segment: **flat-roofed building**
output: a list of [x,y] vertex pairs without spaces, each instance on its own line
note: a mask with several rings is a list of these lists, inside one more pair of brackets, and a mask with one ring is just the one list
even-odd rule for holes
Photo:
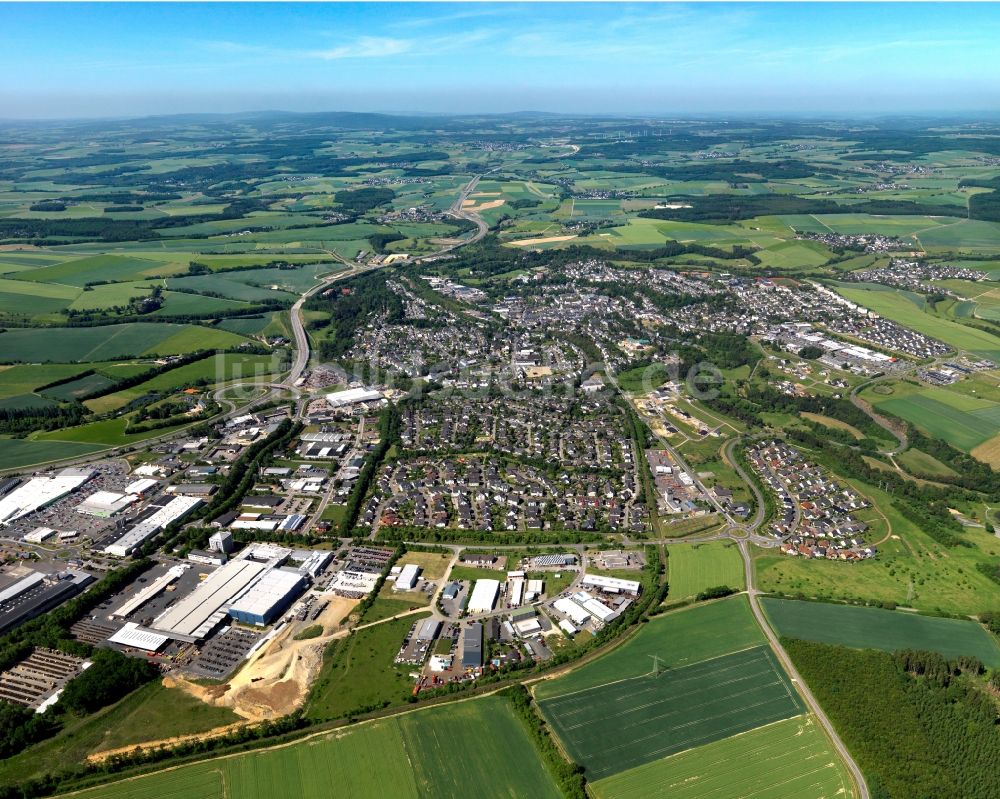
[[27,483],[21,485],[0,499],[0,526],[7,525],[60,499],[81,486],[93,477],[95,471],[88,469],[64,469],[54,475],[34,478]]
[[490,579],[478,579],[475,584],[467,606],[467,610],[469,614],[485,613],[493,610],[499,591],[500,584],[498,580]]
[[174,639],[194,642],[203,639],[225,617],[228,604],[271,567],[267,564],[248,559],[236,559],[212,572],[194,591],[182,598],[156,618],[151,626],[154,631],[160,632]]
[[104,553],[117,557],[126,557],[148,540],[170,524],[183,518],[202,502],[199,498],[186,496],[175,496],[149,516],[132,527],[122,536],[104,549]]
[[286,610],[304,590],[307,584],[305,576],[299,572],[280,568],[267,571],[231,602],[228,608],[228,614],[239,622],[260,626],[270,624]]
[[483,663],[483,627],[481,623],[473,622],[466,627],[462,639],[462,666],[466,669],[474,669],[482,667]]
[[405,564],[395,579],[394,586],[394,590],[399,591],[409,591],[415,588],[421,570],[419,566],[415,564]]
[[121,493],[110,491],[98,491],[86,498],[75,510],[79,513],[104,518],[109,518],[124,510],[137,501],[139,497],[135,494]]
[[600,575],[590,574],[585,574],[581,581],[582,586],[586,588],[593,588],[608,593],[624,593],[636,595],[640,592],[641,584],[637,581],[627,580]]

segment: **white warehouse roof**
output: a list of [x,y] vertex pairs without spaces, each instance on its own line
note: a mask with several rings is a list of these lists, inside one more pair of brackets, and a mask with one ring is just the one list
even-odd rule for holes
[[65,469],[53,476],[35,478],[11,492],[0,500],[0,526],[8,524],[56,501],[82,485],[93,476],[94,472],[88,469]]
[[267,564],[247,559],[236,559],[219,568],[207,577],[196,589],[173,605],[157,617],[152,625],[154,629],[181,640],[195,640],[206,635],[225,614],[225,606],[269,568]]
[[143,479],[135,480],[124,488],[124,493],[129,494],[142,494],[157,486],[159,483],[158,479],[144,478]]
[[483,613],[488,612],[492,610],[499,592],[500,584],[498,580],[490,579],[479,579],[476,582],[468,603],[467,609],[470,614]]
[[640,583],[636,581],[627,580],[600,575],[588,574],[582,578],[582,585],[586,587],[591,587],[610,592],[625,592],[634,594],[638,594],[640,589]]
[[151,652],[158,651],[170,638],[142,628],[137,623],[127,623],[124,627],[111,636],[108,640],[119,645]]
[[553,603],[553,607],[568,618],[577,626],[584,624],[590,618],[590,614],[581,606],[569,598],[560,598]]
[[382,393],[376,390],[363,388],[353,388],[327,394],[326,399],[328,403],[331,407],[342,407],[358,403],[383,399]]
[[124,535],[104,549],[104,553],[119,557],[125,557],[162,529],[171,523],[183,517],[202,502],[196,497],[176,496],[148,518],[133,527]]
[[113,515],[123,510],[133,503],[138,500],[138,496],[130,493],[121,493],[110,491],[97,491],[85,499],[81,504],[76,507],[77,512],[89,515],[106,516]]

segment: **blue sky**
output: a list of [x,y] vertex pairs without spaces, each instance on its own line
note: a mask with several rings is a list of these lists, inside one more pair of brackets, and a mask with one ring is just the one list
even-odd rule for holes
[[0,4],[0,117],[128,116],[161,113],[274,109],[409,112],[497,112],[521,110],[616,114],[749,113],[874,113],[1000,110],[1000,4],[605,4],[601,3],[285,4],[25,4]]

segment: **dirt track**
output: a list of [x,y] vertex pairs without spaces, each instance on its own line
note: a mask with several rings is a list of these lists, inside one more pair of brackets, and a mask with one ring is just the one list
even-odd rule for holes
[[[290,624],[250,659],[228,683],[220,685],[200,685],[181,676],[164,677],[165,687],[181,690],[207,704],[231,709],[245,720],[206,731],[94,753],[87,759],[96,761],[140,747],[147,748],[221,736],[242,725],[279,718],[292,712],[302,705],[321,667],[323,650],[329,641],[346,633],[343,623],[359,600],[331,596],[323,598],[330,603],[316,620]],[[296,642],[294,637],[299,631],[315,624],[323,625],[323,635],[312,639]]]

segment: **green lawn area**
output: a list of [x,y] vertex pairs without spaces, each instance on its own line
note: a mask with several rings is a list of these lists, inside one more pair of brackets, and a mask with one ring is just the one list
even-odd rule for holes
[[654,653],[658,657],[661,667],[678,668],[762,644],[766,640],[754,619],[745,595],[690,607],[655,617],[641,627],[638,633],[605,655],[555,680],[546,680],[537,685],[535,692],[540,701],[607,684],[612,681],[640,677],[649,673]]
[[305,710],[307,716],[316,720],[341,718],[360,707],[386,703],[391,705],[403,703],[410,694],[413,682],[408,675],[412,667],[393,665],[393,659],[412,624],[427,617],[430,613],[416,613],[410,616],[356,631],[338,643],[332,653],[328,653],[319,676],[315,682]]
[[31,434],[31,441],[40,442],[68,442],[88,444],[100,444],[107,447],[118,446],[157,437],[168,433],[192,422],[184,421],[176,425],[151,430],[139,433],[125,433],[128,418],[123,416],[84,424],[73,427]]
[[0,784],[21,781],[83,762],[89,754],[127,745],[174,736],[205,731],[238,721],[239,717],[229,709],[208,705],[177,689],[166,688],[158,681],[137,690],[116,704],[84,719],[71,719],[57,735],[14,756],[0,762]]
[[807,602],[764,597],[760,601],[774,628],[781,636],[857,648],[870,648],[891,651],[907,648],[934,651],[951,658],[966,655],[974,656],[990,667],[1000,666],[1000,645],[978,622],[925,616],[909,612],[815,602]]
[[752,797],[756,799],[826,799],[837,796],[848,799],[855,796],[851,781],[815,719],[810,716],[798,716],[736,735],[639,766],[588,784],[598,799],[728,799],[732,797]]
[[521,721],[516,717],[502,697],[489,697],[433,708],[334,731],[287,746],[230,756],[94,788],[77,794],[82,799],[145,799],[150,796],[186,799],[276,799],[287,796],[299,799],[327,799],[333,795],[358,799],[418,799],[422,797],[462,797],[470,794],[485,799],[510,799],[514,797],[557,799],[561,794],[535,749]]
[[735,544],[714,541],[700,544],[677,544],[668,546],[668,565],[669,601],[692,597],[708,588],[722,586],[741,589],[745,587],[743,563]]

